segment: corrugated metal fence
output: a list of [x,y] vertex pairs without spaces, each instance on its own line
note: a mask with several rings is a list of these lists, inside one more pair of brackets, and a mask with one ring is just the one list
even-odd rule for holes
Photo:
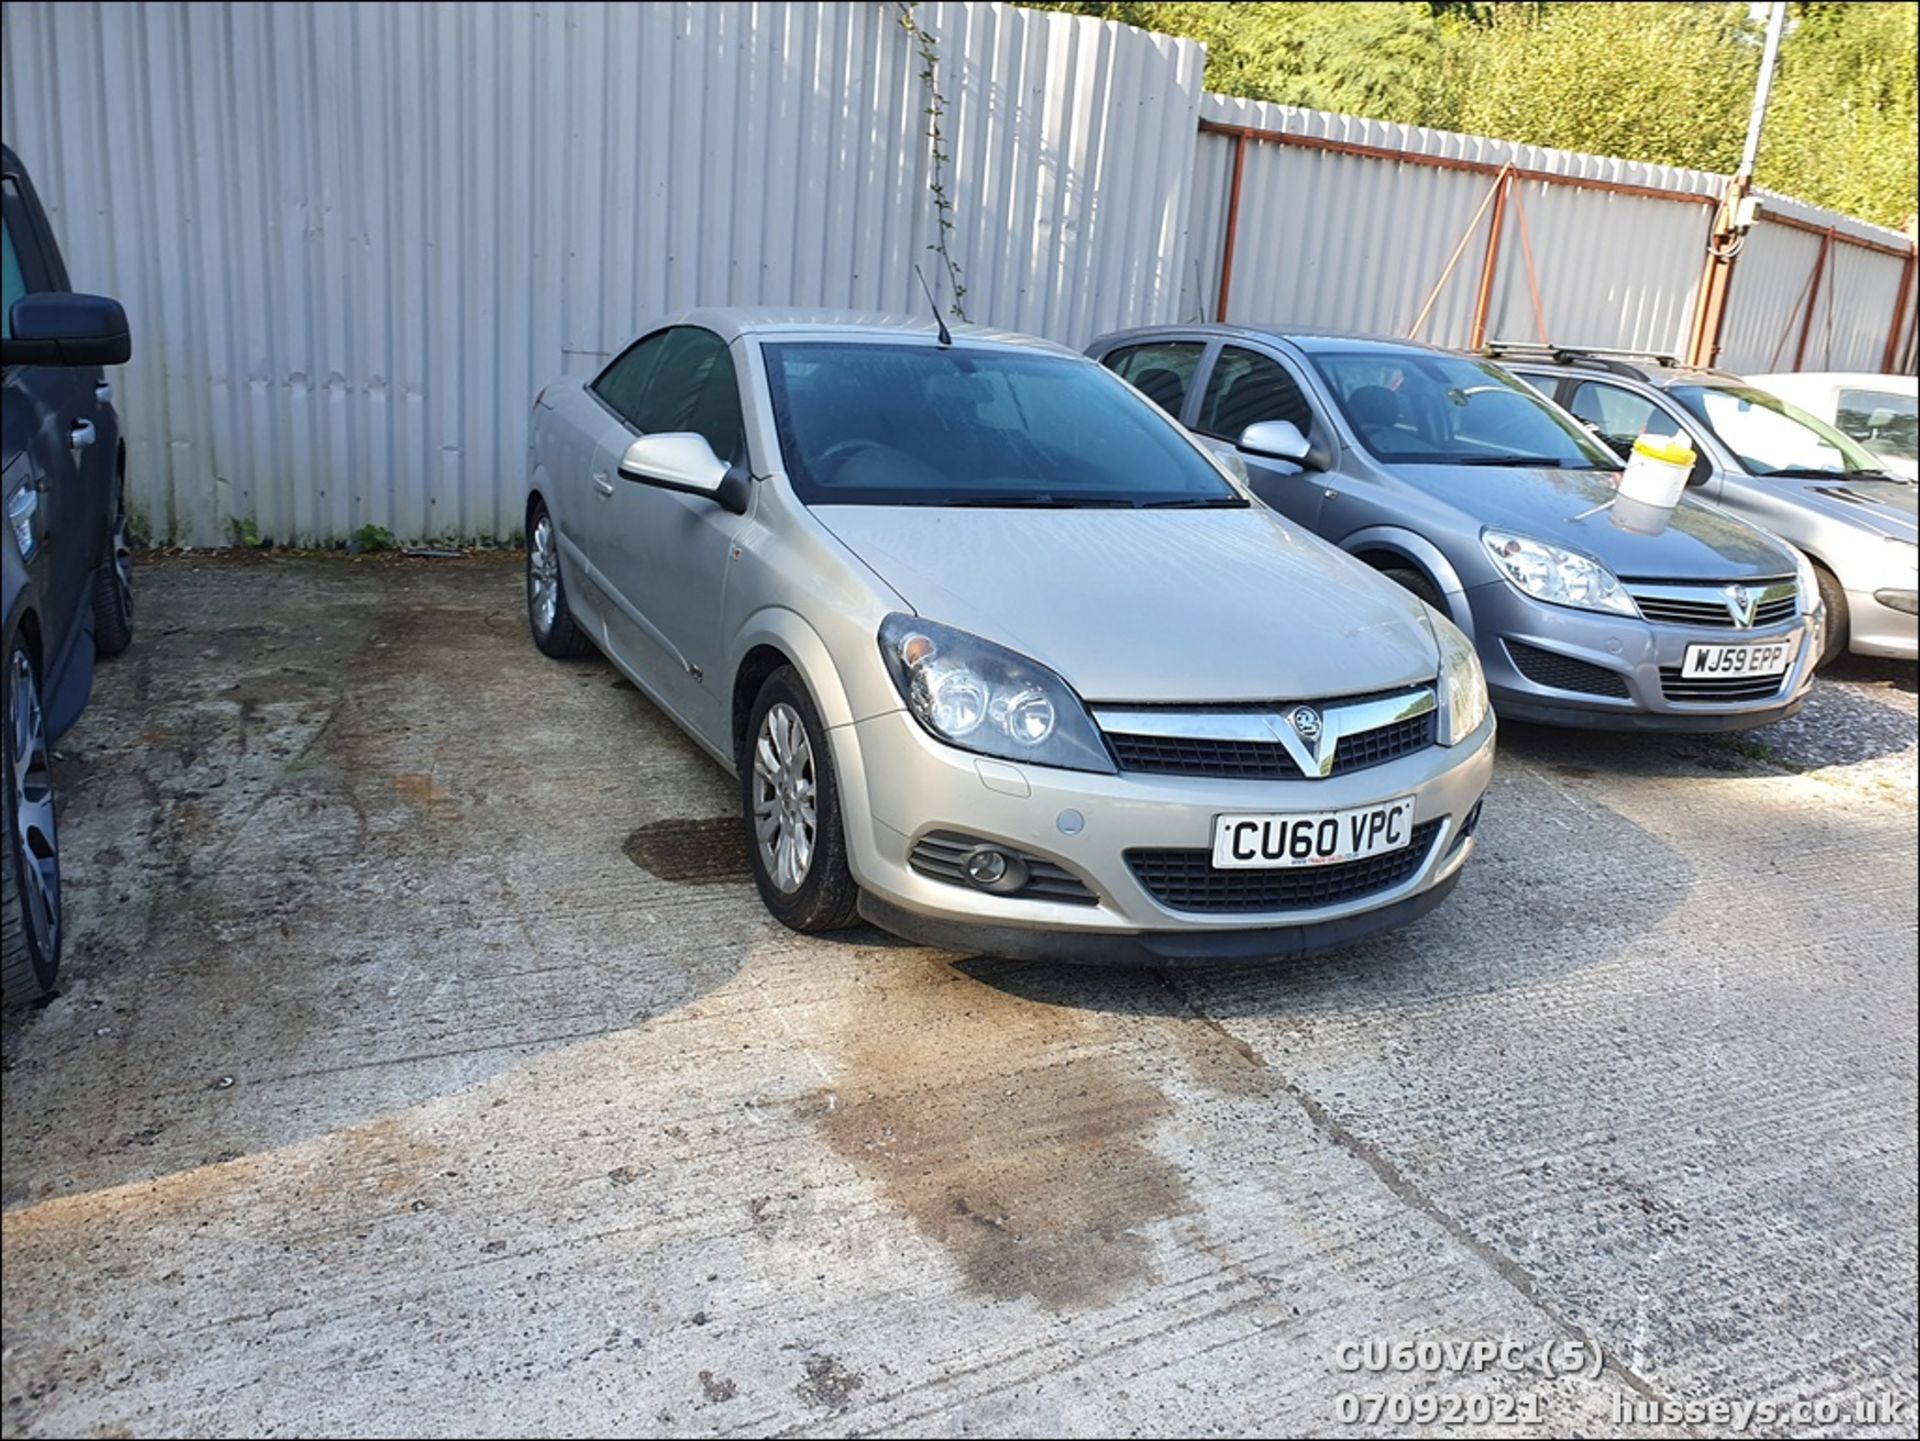
[[[1210,94],[1203,103],[1182,314],[1407,335],[1421,319],[1420,338],[1451,345],[1507,340],[1689,355],[1709,229],[1727,181],[1706,173],[1405,126]],[[1743,373],[1795,368],[1875,370],[1907,353],[1913,326],[1911,244],[1897,233],[1763,192],[1762,216],[1735,262],[1717,363]],[[1500,195],[1501,173],[1511,167],[1511,187]]]
[[[137,348],[121,384],[134,504],[160,539],[221,544],[241,525],[281,541],[336,541],[371,523],[405,538],[508,538],[518,527],[528,398],[550,376],[591,372],[648,317],[700,302],[917,309],[916,261],[940,283],[923,62],[895,4],[62,3],[16,0],[3,8],[0,127],[35,173],[79,286],[117,295],[129,310]],[[1200,46],[1099,21],[977,2],[914,6],[940,57],[946,184],[970,319],[1078,344],[1107,329],[1227,310],[1230,317],[1407,334],[1453,254],[1459,257],[1419,333],[1440,343],[1535,338],[1534,293],[1555,342],[1685,351],[1720,177],[1201,94]],[[1729,368],[1879,368],[1911,254],[1904,237],[1774,197],[1736,267],[1722,337]]]
[[[697,303],[779,303],[919,310],[914,263],[939,284],[922,61],[893,4],[9,4],[4,8],[4,132],[33,170],[79,286],[117,295],[129,312],[137,348],[121,379],[134,501],[160,536],[197,544],[227,542],[237,520],[281,541],[338,540],[371,523],[406,537],[507,537],[520,524],[525,419],[533,392],[554,374],[591,372],[648,317]],[[937,37],[952,213],[971,319],[1071,339],[1175,313],[1203,58],[1196,44],[1089,20],[984,4],[921,4],[918,22]]]

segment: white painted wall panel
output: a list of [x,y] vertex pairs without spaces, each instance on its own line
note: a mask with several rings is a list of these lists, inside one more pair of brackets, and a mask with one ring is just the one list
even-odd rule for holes
[[[135,329],[135,361],[117,376],[129,439],[133,502],[161,538],[224,543],[238,521],[280,541],[336,541],[371,523],[406,537],[504,538],[519,529],[526,410],[534,391],[552,375],[591,373],[650,317],[699,303],[767,303],[920,310],[915,263],[938,284],[921,64],[892,4],[44,3],[5,5],[0,126],[36,176],[77,285],[120,297]],[[958,258],[972,320],[1082,344],[1101,330],[1175,315],[1204,55],[1197,45],[1097,21],[976,3],[928,3],[918,17],[939,40]]]

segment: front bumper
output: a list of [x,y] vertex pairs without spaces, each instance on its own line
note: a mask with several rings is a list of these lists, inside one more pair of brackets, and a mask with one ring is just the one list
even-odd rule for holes
[[[994,761],[939,744],[902,709],[830,731],[853,872],[863,891],[863,914],[888,930],[938,945],[1018,958],[1155,963],[1180,959],[1260,959],[1306,954],[1413,919],[1443,900],[1474,845],[1463,829],[1490,780],[1494,748],[1492,719],[1460,746],[1434,746],[1381,765],[1323,779],[1247,780],[1134,774],[1100,775]],[[1434,823],[1425,853],[1408,876],[1382,889],[1331,904],[1288,910],[1188,911],[1162,904],[1137,877],[1127,858],[1128,850],[1211,849],[1215,817],[1221,814],[1337,810],[1409,795],[1415,797],[1414,826]],[[934,832],[959,832],[1054,863],[1080,880],[1094,898],[1085,904],[984,891],[921,874],[909,862],[915,843]]]
[[[1535,601],[1501,581],[1469,589],[1475,637],[1495,709],[1504,718],[1575,727],[1704,732],[1743,730],[1771,724],[1798,711],[1812,682],[1818,659],[1808,617],[1784,624],[1748,630],[1651,623],[1640,618],[1579,610]],[[1800,648],[1777,689],[1763,696],[1732,699],[1670,699],[1662,670],[1680,668],[1689,644],[1741,644],[1777,638],[1801,631]]]
[[1849,625],[1849,648],[1854,654],[1910,660],[1920,657],[1920,617],[1915,616],[1915,579],[1909,574],[1897,584],[1866,591],[1848,591]]

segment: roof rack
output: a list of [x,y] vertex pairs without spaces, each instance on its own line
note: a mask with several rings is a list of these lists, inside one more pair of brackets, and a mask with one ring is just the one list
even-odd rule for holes
[[1680,363],[1675,355],[1645,350],[1621,349],[1496,340],[1484,345],[1484,353],[1493,359],[1506,355],[1521,357],[1544,357],[1561,364],[1581,363],[1614,373],[1638,377],[1639,373],[1632,361],[1671,369],[1678,368]]

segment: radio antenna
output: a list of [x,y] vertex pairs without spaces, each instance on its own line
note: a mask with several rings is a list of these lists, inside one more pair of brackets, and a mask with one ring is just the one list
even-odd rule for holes
[[916,263],[913,268],[919,280],[928,303],[933,312],[937,327],[939,344],[944,347],[951,347],[953,340],[949,330],[935,300],[934,296],[920,266]]

